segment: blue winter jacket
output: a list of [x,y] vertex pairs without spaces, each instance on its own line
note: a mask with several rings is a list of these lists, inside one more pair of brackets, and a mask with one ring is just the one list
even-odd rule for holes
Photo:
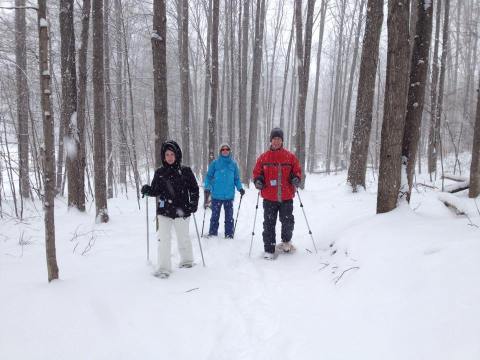
[[205,178],[204,185],[205,189],[211,191],[212,199],[219,200],[233,200],[235,193],[235,187],[239,192],[242,187],[239,174],[239,169],[237,164],[231,157],[231,155],[225,156],[221,155],[209,165],[207,174]]

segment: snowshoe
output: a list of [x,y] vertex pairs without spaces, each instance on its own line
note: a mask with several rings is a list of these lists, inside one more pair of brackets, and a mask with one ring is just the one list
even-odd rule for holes
[[281,242],[280,244],[276,245],[276,251],[282,252],[285,253],[291,253],[295,252],[296,249],[291,242]]
[[165,271],[166,270],[160,270],[156,271],[153,275],[158,278],[165,279],[167,279],[169,277],[170,273]]

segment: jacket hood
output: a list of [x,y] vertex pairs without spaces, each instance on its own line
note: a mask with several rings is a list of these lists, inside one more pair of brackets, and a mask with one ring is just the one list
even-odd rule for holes
[[[232,151],[231,146],[227,143],[225,142],[223,143],[219,146],[218,151],[221,159],[222,158],[227,158],[228,156],[228,158],[232,157]],[[222,154],[221,149],[224,147],[228,147],[230,150],[229,155],[227,156],[222,156]]]
[[[171,166],[175,167],[179,167],[181,166],[182,156],[182,152],[178,143],[173,140],[170,140],[163,143],[161,149],[161,157],[163,166],[167,167]],[[175,162],[173,165],[169,165],[165,160],[165,154],[167,150],[172,150],[175,154]]]

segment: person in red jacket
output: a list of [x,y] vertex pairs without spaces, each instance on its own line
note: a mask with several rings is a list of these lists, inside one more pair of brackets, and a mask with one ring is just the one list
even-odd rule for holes
[[272,128],[270,135],[270,148],[258,157],[253,173],[254,184],[257,189],[261,191],[261,195],[263,199],[264,217],[263,230],[264,254],[264,258],[269,260],[274,259],[274,255],[276,246],[276,239],[275,228],[278,214],[282,225],[281,232],[281,243],[279,247],[285,252],[289,252],[294,248],[291,244],[292,235],[294,227],[293,204],[293,199],[295,195],[296,189],[299,185],[302,174],[298,158],[291,152],[283,148],[283,131],[279,128]]

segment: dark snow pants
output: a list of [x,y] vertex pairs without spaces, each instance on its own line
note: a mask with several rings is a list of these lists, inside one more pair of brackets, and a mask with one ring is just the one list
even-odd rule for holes
[[279,218],[282,225],[281,228],[281,236],[282,242],[286,242],[291,241],[294,227],[293,204],[293,200],[289,200],[281,202],[271,201],[263,199],[263,205],[264,211],[263,236],[264,248],[265,252],[273,253],[275,252],[276,238],[275,230],[277,218],[277,213],[279,214]]
[[210,222],[209,235],[217,236],[218,234],[219,221],[220,213],[222,205],[223,205],[225,213],[225,237],[229,238],[233,238],[234,227],[233,212],[233,200],[218,200],[212,199],[211,207],[212,211]]

